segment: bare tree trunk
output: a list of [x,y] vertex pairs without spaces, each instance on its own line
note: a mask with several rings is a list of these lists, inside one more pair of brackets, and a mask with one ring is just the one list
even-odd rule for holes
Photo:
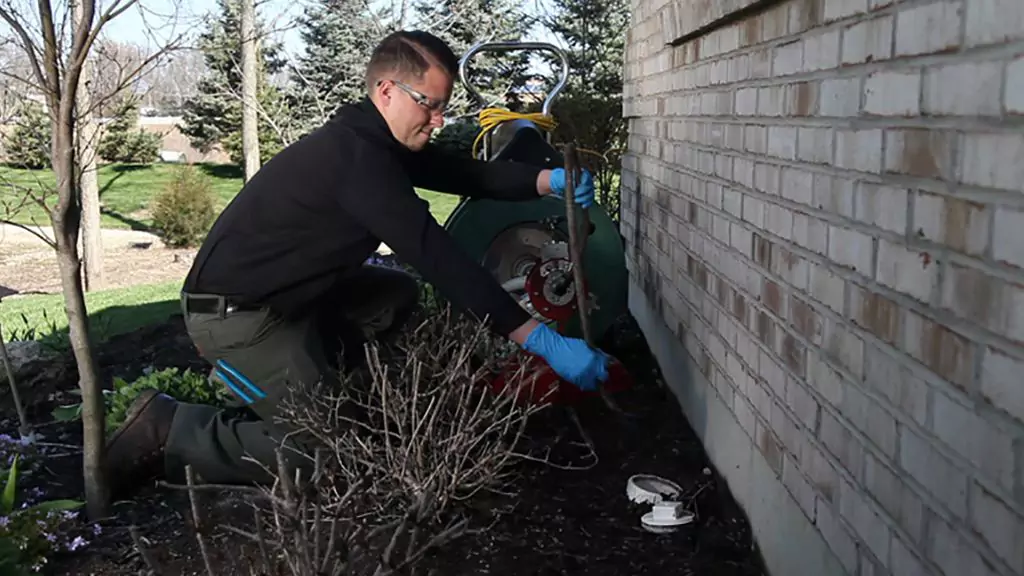
[[69,337],[79,374],[79,385],[82,393],[83,469],[87,512],[93,520],[105,516],[108,506],[106,483],[101,464],[104,442],[104,406],[98,371],[93,352],[84,295],[78,247],[78,239],[81,211],[76,188],[73,103],[61,98],[53,131],[53,164],[58,190],[59,200],[51,215],[57,247],[57,255],[66,314],[69,322]]
[[3,336],[2,327],[0,327],[0,359],[3,365],[9,385],[19,420],[19,433],[22,439],[31,437],[32,433],[32,429],[29,423],[24,406],[21,400],[12,364],[9,357],[5,341]]
[[[96,141],[98,130],[91,111],[92,103],[90,82],[91,74],[91,65],[88,58],[83,64],[80,83],[77,93],[78,153],[79,157],[80,181],[82,205],[82,219],[81,226],[84,264],[85,262],[84,287],[86,291],[96,290],[102,287],[103,279],[103,251],[101,234],[99,189],[97,180]],[[75,2],[75,23],[81,20],[81,2]]]
[[245,167],[245,180],[249,181],[259,169],[260,165],[259,143],[257,119],[257,74],[254,0],[241,0],[240,18],[242,42],[241,46],[242,74],[242,141]]

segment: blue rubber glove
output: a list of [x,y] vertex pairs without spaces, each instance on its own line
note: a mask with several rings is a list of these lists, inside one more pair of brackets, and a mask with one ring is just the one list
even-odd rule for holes
[[[581,169],[581,175],[574,194],[574,199],[576,203],[585,208],[589,208],[594,203],[595,193],[592,175],[585,169]],[[557,198],[564,199],[566,183],[566,173],[564,168],[554,168],[550,176],[550,186],[552,191],[552,195]]]
[[608,359],[604,353],[593,349],[582,340],[563,336],[544,324],[541,324],[529,334],[523,346],[524,350],[542,357],[559,376],[583,390],[595,390],[599,383],[606,381],[608,377],[607,365]]

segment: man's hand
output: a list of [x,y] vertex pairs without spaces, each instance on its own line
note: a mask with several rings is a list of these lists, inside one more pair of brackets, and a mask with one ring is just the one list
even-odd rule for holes
[[[566,183],[566,174],[564,168],[542,171],[538,178],[538,190],[541,195],[550,194],[558,198],[564,198]],[[594,203],[595,191],[592,175],[586,169],[582,169],[580,179],[574,192],[574,198],[575,202],[585,208],[589,208]]]
[[535,323],[535,327],[530,331],[521,345],[527,352],[541,356],[558,375],[583,390],[595,390],[599,384],[607,380],[608,376],[607,364],[609,359],[604,353],[589,346],[583,340],[565,337],[543,324]]

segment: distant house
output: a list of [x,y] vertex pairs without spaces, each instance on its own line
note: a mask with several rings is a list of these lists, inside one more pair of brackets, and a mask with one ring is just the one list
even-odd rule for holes
[[179,116],[140,116],[139,125],[145,131],[160,134],[162,138],[160,150],[161,161],[169,162],[206,163],[230,163],[230,155],[219,147],[205,153],[193,147],[188,138],[182,133],[180,128],[183,123],[183,118]]

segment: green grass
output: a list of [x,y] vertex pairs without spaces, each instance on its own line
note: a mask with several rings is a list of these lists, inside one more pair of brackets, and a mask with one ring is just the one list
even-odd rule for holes
[[[148,325],[160,322],[179,312],[179,292],[182,281],[176,280],[159,284],[143,285],[86,293],[86,307],[90,317],[90,328],[95,340],[101,341],[116,335],[131,332]],[[38,339],[66,338],[67,321],[62,294],[47,294],[8,298],[0,302],[0,319],[5,340],[24,339],[28,336]]]
[[[171,181],[175,166],[170,164],[136,165],[112,164],[101,167],[98,172],[98,182],[103,210],[100,224],[106,228],[131,229],[146,229],[152,224],[148,211],[151,200]],[[50,170],[27,170],[0,166],[0,218],[23,224],[49,226],[49,219],[41,207],[34,203],[21,203],[27,193],[36,196],[44,196],[48,205],[52,206],[56,202],[54,173]],[[226,165],[198,164],[195,166],[210,178],[217,201],[218,212],[224,208],[242,187],[242,173],[239,168]],[[425,190],[416,191],[431,204],[431,212],[442,224],[458,202],[458,197]],[[12,214],[8,214],[13,206],[21,206]]]

